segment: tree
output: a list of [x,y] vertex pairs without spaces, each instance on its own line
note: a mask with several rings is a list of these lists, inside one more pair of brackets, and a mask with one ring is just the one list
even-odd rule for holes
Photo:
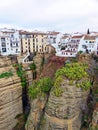
[[89,28],[88,27],[87,34],[90,34]]

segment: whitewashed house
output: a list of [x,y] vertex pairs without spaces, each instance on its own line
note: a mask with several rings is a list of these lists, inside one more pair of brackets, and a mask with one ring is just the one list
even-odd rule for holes
[[79,44],[81,39],[82,39],[83,35],[75,35],[71,37],[71,41],[72,43],[76,43]]
[[68,42],[71,42],[71,35],[67,34],[66,34],[62,36],[60,40],[61,46],[65,46]]
[[51,32],[47,32],[47,43],[52,45],[56,50],[57,53],[60,49],[59,46],[61,44],[60,41],[60,40],[63,35],[62,33],[53,31],[49,31]]
[[81,51],[85,53],[92,53],[97,51],[97,44],[96,40],[97,36],[85,35],[80,41],[79,47],[78,48],[78,52]]
[[73,34],[75,35],[70,36],[72,35],[66,35],[61,38],[61,50],[56,54],[57,56],[70,57],[76,57],[78,51],[78,47],[80,42],[80,39],[84,36],[82,35],[77,34],[79,35],[77,35]]
[[96,54],[98,55],[98,36],[97,34],[96,41],[95,53]]
[[21,54],[21,42],[19,36],[19,31],[12,29],[1,29],[0,32],[0,54],[3,55],[17,55]]
[[76,57],[76,55],[78,51],[78,43],[68,42],[67,42],[65,46],[62,46],[60,51],[57,53],[56,54],[57,56],[66,57]]

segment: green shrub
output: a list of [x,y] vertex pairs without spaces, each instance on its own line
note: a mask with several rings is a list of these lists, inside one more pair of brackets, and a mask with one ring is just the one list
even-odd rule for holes
[[91,84],[89,80],[84,80],[86,81],[82,81],[82,82],[77,84],[76,86],[82,88],[82,90],[86,90],[90,89]]
[[51,79],[49,78],[44,78],[39,81],[41,89],[42,92],[47,93],[49,92],[53,84]]
[[43,78],[35,82],[30,86],[29,91],[29,96],[34,99],[35,97],[36,99],[38,95],[48,94],[53,84],[52,80],[49,78],[45,78],[47,77]]
[[36,88],[32,88],[30,87],[28,92],[30,97],[34,99],[37,98],[39,91],[39,89],[35,87]]
[[21,82],[22,87],[25,87],[27,83],[26,76],[26,72],[23,70],[22,65],[23,64],[19,64],[15,65],[17,66],[17,74],[19,78],[20,76]]
[[63,77],[59,76],[55,79],[54,86],[54,95],[58,97],[62,95],[61,94],[63,93],[63,91],[60,87],[60,83],[62,82],[62,78]]
[[36,70],[36,66],[35,63],[31,63],[33,64],[29,64],[31,65],[29,66],[32,71],[35,71]]
[[74,81],[72,80],[70,80],[69,83],[70,86],[73,85]]
[[58,97],[60,97],[62,95],[63,91],[60,87],[55,87],[54,91],[54,95]]
[[0,78],[4,78],[13,76],[13,75],[12,71],[7,71],[9,72],[5,72],[0,74]]
[[[78,81],[85,78],[88,79],[89,77],[89,76],[87,72],[88,67],[87,64],[79,63],[68,63],[70,64],[66,64],[65,67],[62,68],[57,71],[55,75],[56,80],[55,81],[54,86],[60,86],[61,78],[62,80],[61,76],[63,76],[69,79],[69,84],[72,85],[74,80]],[[91,84],[89,80],[88,81],[84,81],[84,79],[82,82],[77,84],[77,87],[80,87],[84,90],[88,90],[90,88]]]
[[76,63],[72,63],[70,64],[66,64],[66,66],[61,69],[58,70],[55,75],[57,77],[60,75],[62,75],[68,78],[69,79],[74,80],[78,80],[84,77],[88,77],[88,75],[86,71],[87,67],[87,65],[83,64]]

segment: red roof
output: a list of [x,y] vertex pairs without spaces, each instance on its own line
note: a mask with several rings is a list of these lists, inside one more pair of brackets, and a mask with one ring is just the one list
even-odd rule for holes
[[95,40],[96,38],[96,36],[85,35],[84,40]]
[[79,38],[79,39],[83,37],[83,35],[77,35],[72,37],[73,38]]

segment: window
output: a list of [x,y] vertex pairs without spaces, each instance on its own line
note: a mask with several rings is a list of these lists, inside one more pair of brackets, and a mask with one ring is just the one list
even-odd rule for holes
[[1,38],[1,42],[5,42],[5,38]]
[[11,34],[11,38],[15,37],[13,36],[15,35]]
[[6,47],[6,43],[2,43],[2,47]]
[[56,43],[56,38],[53,38],[53,43]]
[[2,52],[6,52],[6,48],[2,48]]
[[16,43],[16,47],[18,47],[18,43]]
[[18,49],[16,49],[16,53],[18,53]]
[[86,45],[82,45],[82,48],[85,49],[86,49]]

